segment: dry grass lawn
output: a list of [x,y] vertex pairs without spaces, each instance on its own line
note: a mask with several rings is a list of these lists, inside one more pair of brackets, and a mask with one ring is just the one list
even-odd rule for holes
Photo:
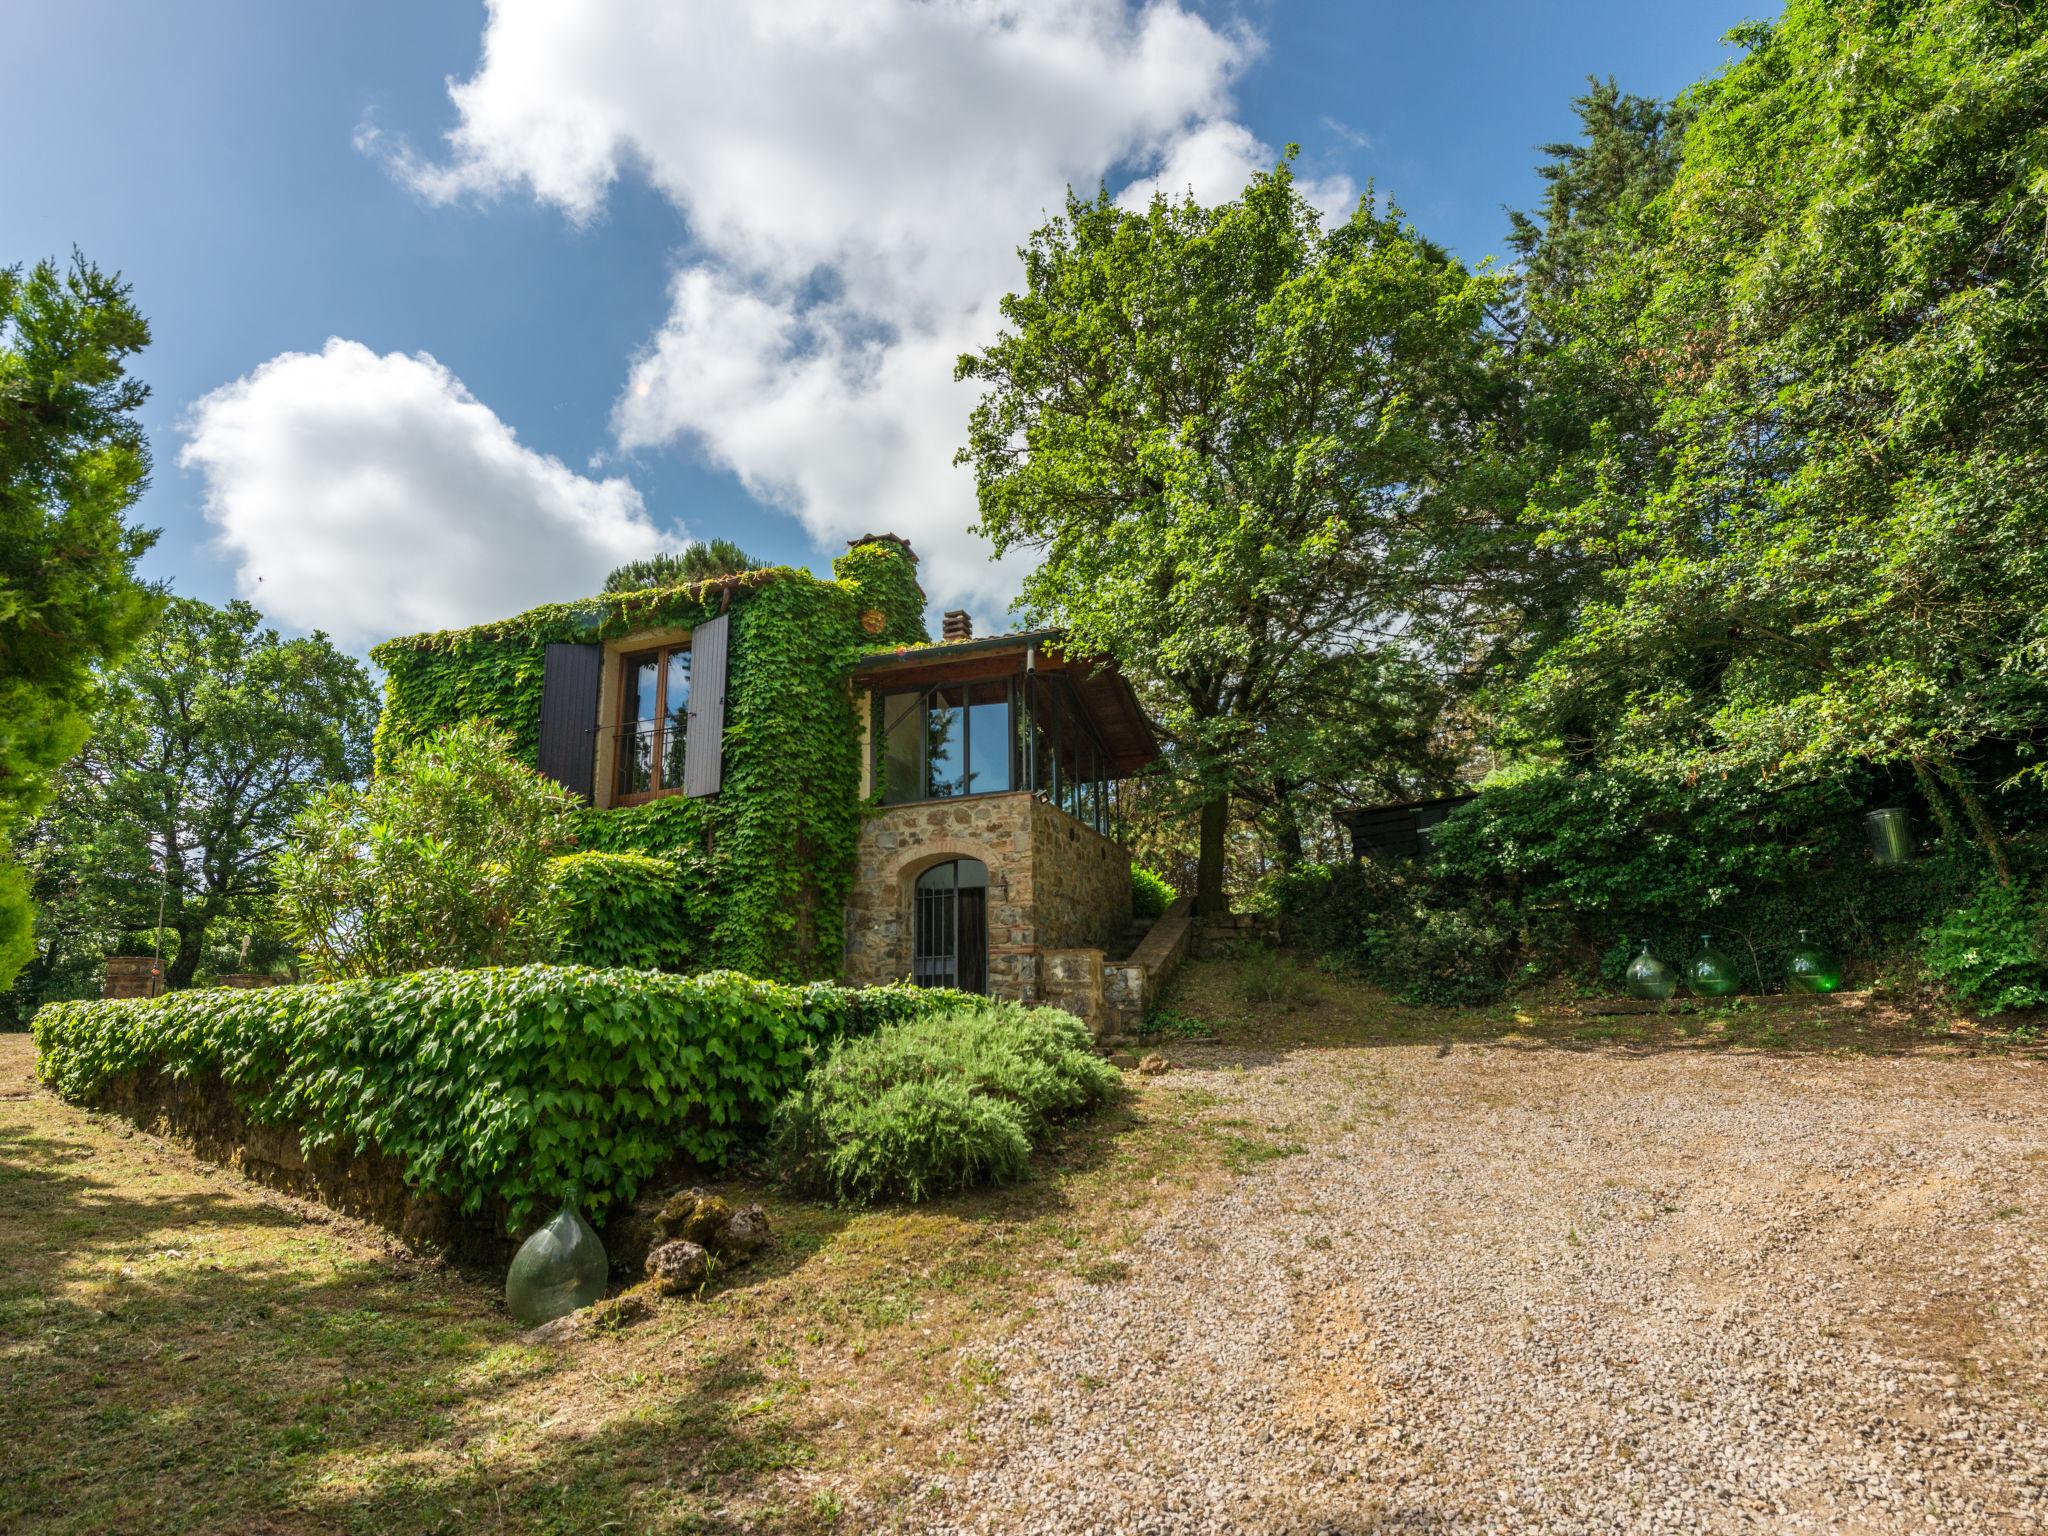
[[[495,1283],[405,1252],[380,1233],[245,1183],[119,1121],[74,1110],[35,1086],[28,1038],[0,1035],[0,1395],[11,1465],[0,1483],[0,1528],[9,1531],[816,1531],[867,1527],[877,1511],[915,1530],[927,1486],[974,1464],[982,1414],[1003,1392],[996,1355],[1079,1284],[1117,1283],[1146,1231],[1198,1192],[1226,1189],[1367,1110],[1304,1104],[1299,1117],[1248,1121],[1169,1077],[1133,1081],[1128,1100],[1050,1149],[1029,1184],[911,1210],[843,1211],[750,1188],[727,1192],[766,1201],[779,1238],[771,1256],[698,1303],[672,1303],[641,1325],[546,1346],[526,1342],[501,1309]],[[1172,1054],[1181,1030],[1270,1054],[1474,1043],[1583,1051],[1591,1064],[1620,1053],[1753,1050],[1799,1054],[2029,1054],[2028,1042],[1884,1008],[1745,1009],[1617,1020],[1552,1010],[1447,1013],[1401,1008],[1366,990],[1283,963],[1276,969],[1209,963],[1188,968],[1161,1048]]]

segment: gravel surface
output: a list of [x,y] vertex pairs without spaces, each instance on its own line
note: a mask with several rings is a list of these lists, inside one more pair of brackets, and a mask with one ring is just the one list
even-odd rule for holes
[[1809,1057],[1459,1046],[1244,1053],[1185,1047],[1149,1093],[1186,1096],[1236,1148],[1241,1174],[1161,1217],[1130,1253],[1127,1279],[1064,1291],[999,1354],[1000,1380],[917,1519],[946,1532],[2044,1532],[2048,1519],[2048,1067],[2028,1061]]

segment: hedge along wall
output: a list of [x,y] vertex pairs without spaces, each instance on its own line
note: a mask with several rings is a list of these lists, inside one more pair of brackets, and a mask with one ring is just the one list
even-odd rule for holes
[[186,991],[152,999],[47,1004],[33,1020],[38,1075],[68,1100],[92,1105],[131,1073],[218,1080],[251,1124],[294,1129],[308,1153],[327,1146],[356,1157],[372,1150],[402,1162],[406,1181],[476,1212],[501,1199],[512,1231],[572,1186],[599,1220],[677,1153],[714,1166],[726,1159],[800,1080],[823,1045],[889,1022],[981,1000],[937,989],[791,986],[724,972],[685,978],[555,965],[461,971],[430,970],[388,979],[265,989]]
[[[692,962],[788,980],[835,974],[843,935],[840,913],[850,882],[859,821],[859,727],[848,686],[852,665],[867,651],[925,642],[924,601],[911,559],[893,544],[869,541],[840,556],[829,582],[797,569],[773,568],[697,585],[619,594],[546,607],[469,629],[399,638],[375,647],[371,656],[386,672],[386,702],[376,738],[380,767],[400,747],[461,719],[485,718],[507,731],[524,762],[536,762],[545,646],[557,642],[609,642],[651,630],[695,626],[729,605],[732,626],[721,789],[708,799],[668,797],[635,807],[586,812],[579,838],[583,848],[676,859],[691,886],[689,923],[708,921]],[[882,615],[877,632],[861,623],[870,611]]]

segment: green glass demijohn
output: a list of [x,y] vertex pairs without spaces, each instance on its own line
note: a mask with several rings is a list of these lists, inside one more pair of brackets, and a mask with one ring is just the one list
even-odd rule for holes
[[1624,980],[1628,993],[1635,998],[1660,1001],[1669,999],[1675,993],[1679,978],[1675,970],[1653,954],[1648,942],[1644,940],[1640,952],[1627,967]]
[[1687,964],[1686,975],[1692,990],[1702,997],[1720,997],[1734,994],[1740,989],[1740,979],[1733,961],[1713,948],[1710,934],[1702,934],[1701,949]]
[[601,1300],[608,1280],[608,1261],[601,1240],[577,1209],[573,1193],[565,1198],[557,1214],[524,1241],[511,1263],[506,1284],[507,1306],[514,1318],[528,1327],[544,1323]]
[[1839,959],[1829,951],[1809,942],[1806,930],[1800,930],[1798,944],[1788,958],[1786,972],[1789,988],[1794,991],[1826,994],[1838,990],[1842,983],[1842,969]]

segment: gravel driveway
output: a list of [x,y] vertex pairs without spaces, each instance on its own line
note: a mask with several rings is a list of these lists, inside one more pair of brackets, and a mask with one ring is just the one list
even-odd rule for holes
[[958,1448],[963,1465],[932,1491],[936,1529],[961,1532],[1887,1532],[2048,1531],[2048,1065],[2021,1060],[1888,1059],[1457,1045],[1292,1051],[1265,1057],[1188,1047],[1148,1094],[1179,1094],[1244,1144],[1238,1176],[1162,1217],[1130,1254],[1127,1279],[1067,1289],[999,1355],[1000,1386]]

